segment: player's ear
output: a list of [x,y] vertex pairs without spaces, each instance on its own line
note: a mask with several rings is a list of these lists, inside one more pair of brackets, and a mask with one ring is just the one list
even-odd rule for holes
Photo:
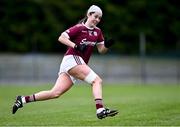
[[89,12],[91,13],[87,13],[87,17],[89,17],[95,12]]
[[87,17],[90,17],[91,14],[89,13],[87,13]]

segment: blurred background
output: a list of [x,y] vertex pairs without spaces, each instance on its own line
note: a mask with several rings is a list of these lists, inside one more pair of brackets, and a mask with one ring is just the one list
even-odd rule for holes
[[38,84],[49,83],[53,84],[57,78],[60,64],[67,47],[61,44],[57,41],[60,34],[68,28],[74,25],[85,16],[87,10],[93,3],[101,7],[103,11],[103,17],[101,23],[98,25],[101,29],[106,37],[115,39],[116,43],[109,51],[107,55],[98,55],[96,48],[89,64],[102,78],[106,82],[123,84],[124,83],[135,83],[150,84],[154,83],[171,84],[180,84],[180,10],[179,8],[180,2],[177,0],[112,0],[62,0],[0,0],[0,84]]

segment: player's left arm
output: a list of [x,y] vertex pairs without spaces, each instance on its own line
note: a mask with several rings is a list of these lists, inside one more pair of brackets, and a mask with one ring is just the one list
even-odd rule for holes
[[106,37],[104,41],[97,44],[98,52],[103,54],[106,53],[111,46],[115,44],[113,43],[115,43],[113,39],[108,39]]
[[104,41],[96,45],[99,53],[104,54],[108,51],[108,47],[107,49],[104,45]]
[[98,52],[102,54],[106,53],[111,46],[115,43],[114,40],[115,39],[110,38],[112,39],[104,38],[104,37],[102,33],[102,31],[100,31],[100,33],[98,37],[96,45],[97,45]]

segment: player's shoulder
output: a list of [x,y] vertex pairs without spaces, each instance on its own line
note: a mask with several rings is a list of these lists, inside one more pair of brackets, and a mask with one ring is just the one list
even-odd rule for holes
[[81,30],[85,29],[83,25],[79,23],[75,25],[71,28],[76,30],[78,31],[82,31]]
[[[79,23],[74,26],[74,27],[80,30],[82,30],[87,29],[92,30],[92,29],[87,27],[82,23]],[[97,32],[101,32],[101,29],[100,28],[96,26],[95,28],[94,26],[93,30]]]
[[84,28],[83,24],[79,23],[75,25],[75,27],[80,28]]
[[72,26],[67,30],[74,31],[79,31],[83,29],[83,26],[80,24],[76,24]]

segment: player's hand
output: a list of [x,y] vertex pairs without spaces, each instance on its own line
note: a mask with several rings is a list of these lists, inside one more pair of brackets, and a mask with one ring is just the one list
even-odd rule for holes
[[112,39],[106,39],[105,37],[104,44],[106,48],[108,48],[112,46],[115,42],[114,39],[110,38]]
[[75,45],[74,48],[75,49],[78,51],[82,52],[83,53],[86,49],[86,44],[78,44],[80,45]]

